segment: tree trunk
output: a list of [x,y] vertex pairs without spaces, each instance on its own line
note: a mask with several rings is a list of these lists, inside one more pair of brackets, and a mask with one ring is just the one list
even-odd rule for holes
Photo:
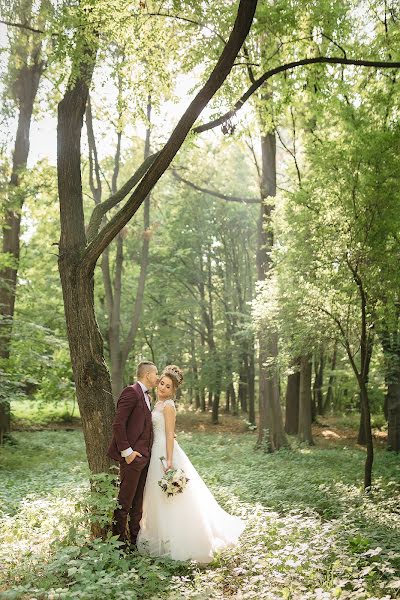
[[317,415],[317,407],[316,394],[315,381],[317,377],[317,373],[316,372],[318,368],[318,366],[316,362],[316,358],[314,356],[314,363],[315,375],[314,382],[312,386],[311,401],[311,417],[312,423],[315,423]]
[[121,351],[121,344],[120,340],[121,336],[120,326],[121,320],[122,277],[124,259],[123,246],[124,242],[122,232],[116,237],[116,254],[114,272],[113,295],[113,302],[112,309],[109,321],[109,329],[108,334],[110,354],[111,374],[112,391],[114,400],[116,402],[123,388],[123,371]]
[[212,407],[212,423],[214,424],[218,424],[219,422],[219,411],[220,395],[220,391],[216,391],[213,396]]
[[206,412],[206,396],[204,387],[201,387],[200,392],[200,404],[201,412]]
[[103,356],[103,344],[94,313],[94,273],[81,268],[81,257],[86,245],[84,222],[80,162],[81,157],[80,148],[81,132],[88,94],[88,85],[91,79],[95,58],[95,50],[87,48],[81,65],[82,77],[75,80],[74,85],[68,87],[66,92],[58,107],[57,152],[61,231],[59,254],[59,266],[71,359],[89,466],[92,473],[107,472],[112,462],[106,454],[110,438],[114,413],[114,407],[109,374]]
[[[282,419],[279,390],[279,380],[276,362],[278,355],[278,336],[276,331],[263,331],[259,338],[259,412],[258,445],[265,445],[264,435],[268,431],[268,438],[267,445],[270,451],[275,451],[286,444],[286,439]],[[262,163],[261,210],[258,228],[257,269],[259,281],[264,281],[271,268],[271,254],[273,247],[273,234],[271,220],[273,209],[273,204],[268,202],[268,197],[276,197],[276,140],[274,132],[261,136]]]
[[248,405],[249,409],[248,418],[249,422],[254,426],[256,422],[255,413],[255,368],[254,345],[254,341],[252,337],[249,345],[249,349],[247,355],[248,389],[248,397],[249,401]]
[[299,408],[300,386],[300,359],[296,359],[293,366],[297,369],[295,372],[288,375],[286,394],[285,428],[285,432],[290,435],[297,435],[299,427]]
[[224,411],[225,413],[229,413],[230,411],[230,406],[231,390],[233,389],[233,385],[231,381],[226,388],[225,393],[225,406]]
[[0,447],[4,442],[4,438],[6,434],[10,431],[10,402],[5,398],[0,398]]
[[360,445],[365,446],[367,442],[367,437],[365,429],[365,420],[364,407],[363,403],[361,399],[361,391],[359,395],[360,401],[360,411],[359,428],[358,432],[357,443]]
[[369,490],[372,485],[372,470],[374,454],[373,447],[373,443],[371,425],[371,420],[369,400],[366,382],[361,382],[361,396],[362,410],[364,417],[364,428],[366,435],[366,439],[367,455],[364,470],[364,489]]
[[246,359],[245,354],[242,359],[239,378],[239,402],[241,410],[241,413],[247,413],[248,408],[247,404],[248,384],[247,375],[248,377],[248,372],[246,363]]
[[[5,211],[4,224],[2,230],[2,252],[11,258],[11,266],[7,267],[0,271],[0,313],[2,325],[2,332],[0,340],[0,358],[9,359],[10,347],[16,295],[16,286],[20,252],[20,234],[21,212],[25,198],[19,189],[21,182],[21,174],[26,167],[29,153],[30,141],[30,129],[34,102],[36,97],[40,79],[44,69],[44,63],[41,59],[41,42],[34,42],[33,47],[30,53],[28,39],[23,46],[23,54],[17,57],[17,62],[23,65],[17,72],[12,87],[19,110],[17,130],[14,147],[11,175],[8,190],[8,199],[5,205]],[[21,43],[17,53],[21,54]]]
[[192,334],[191,339],[191,357],[193,376],[193,383],[195,403],[195,408],[197,411],[200,407],[200,395],[199,382],[198,369],[196,353],[195,340],[194,334]]
[[387,404],[388,426],[388,430],[387,449],[391,451],[400,452],[400,377],[398,373],[397,381],[393,381],[388,384],[387,393]]
[[335,379],[335,375],[334,373],[336,368],[337,354],[337,340],[335,343],[332,358],[331,366],[331,370],[329,378],[328,387],[325,400],[322,414],[325,414],[330,407],[332,407],[333,399],[333,387]]
[[109,373],[103,357],[103,341],[100,334],[94,313],[93,282],[93,275],[81,271],[75,259],[74,252],[65,250],[60,246],[59,268],[63,291],[63,295],[70,350],[78,403],[80,411],[88,461],[91,472],[96,473],[107,471],[111,464],[111,460],[106,456],[114,415],[114,404],[111,389]]
[[[20,190],[21,174],[26,167],[29,153],[30,141],[30,129],[34,102],[36,97],[40,79],[44,69],[44,63],[41,59],[41,42],[37,42],[37,36],[30,42],[29,37],[24,42],[18,44],[17,56],[13,55],[12,60],[17,62],[12,65],[11,70],[15,70],[15,64],[23,64],[17,71],[12,87],[19,110],[17,131],[14,146],[11,175],[8,188],[7,199],[4,204],[5,212],[2,230],[2,253],[8,255],[10,259],[10,266],[6,267],[0,271],[0,359],[9,360],[16,295],[17,278],[20,253],[20,229],[22,208],[26,197]],[[3,443],[4,436],[10,429],[10,404],[7,398],[0,401],[0,443]],[[29,15],[24,14],[24,21],[29,23]],[[21,34],[27,37],[26,31]]]
[[385,360],[385,378],[387,389],[385,399],[385,415],[388,422],[388,428],[387,449],[391,451],[400,452],[400,334],[397,330],[390,332],[387,329],[382,336],[382,344]]
[[238,416],[238,404],[237,397],[235,389],[233,382],[231,384],[231,412],[233,416]]
[[313,388],[313,410],[312,419],[314,423],[317,415],[323,415],[323,398],[322,389],[323,383],[324,361],[324,355],[323,350],[321,350],[318,358],[318,354],[315,355],[315,376]]
[[309,356],[301,356],[300,373],[300,384],[299,407],[298,438],[300,442],[306,442],[313,445],[313,441],[311,427],[312,420],[311,419],[311,388],[312,368],[312,364]]

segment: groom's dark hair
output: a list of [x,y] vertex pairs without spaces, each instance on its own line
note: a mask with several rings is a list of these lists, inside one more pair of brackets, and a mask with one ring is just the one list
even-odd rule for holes
[[136,372],[137,379],[138,379],[142,378],[145,373],[149,370],[149,367],[156,367],[156,366],[153,362],[149,361],[143,361],[141,362],[140,362],[137,368],[137,374]]

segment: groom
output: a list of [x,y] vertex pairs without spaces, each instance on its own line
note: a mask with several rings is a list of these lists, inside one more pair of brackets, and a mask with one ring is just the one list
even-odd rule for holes
[[113,535],[117,535],[127,549],[129,545],[126,529],[129,514],[129,521],[130,543],[135,547],[142,514],[143,493],[148,469],[153,438],[150,397],[148,390],[156,386],[158,382],[158,374],[157,367],[151,361],[143,361],[137,367],[137,382],[125,388],[122,392],[117,403],[115,419],[113,425],[113,437],[107,455],[120,463],[120,484],[118,500],[121,507],[115,510],[113,520]]

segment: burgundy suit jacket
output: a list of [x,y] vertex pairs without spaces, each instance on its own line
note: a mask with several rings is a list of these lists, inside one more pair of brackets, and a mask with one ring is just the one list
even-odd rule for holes
[[130,447],[139,452],[147,459],[150,455],[153,437],[151,414],[144,398],[144,394],[138,382],[127,387],[122,391],[117,403],[115,418],[113,424],[113,436],[107,454],[113,459],[120,462],[125,461],[120,452]]

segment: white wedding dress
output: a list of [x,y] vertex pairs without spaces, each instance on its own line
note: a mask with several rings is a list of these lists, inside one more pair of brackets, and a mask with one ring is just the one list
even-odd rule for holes
[[142,518],[137,543],[139,551],[153,556],[166,557],[176,560],[195,560],[202,564],[212,560],[214,552],[227,546],[236,544],[245,526],[242,520],[225,512],[219,505],[176,440],[174,441],[173,468],[182,468],[189,480],[183,492],[168,498],[157,483],[164,476],[160,457],[166,457],[166,441],[163,409],[166,404],[176,407],[171,399],[157,404],[152,412],[152,419],[154,435],[151,458],[144,493]]

